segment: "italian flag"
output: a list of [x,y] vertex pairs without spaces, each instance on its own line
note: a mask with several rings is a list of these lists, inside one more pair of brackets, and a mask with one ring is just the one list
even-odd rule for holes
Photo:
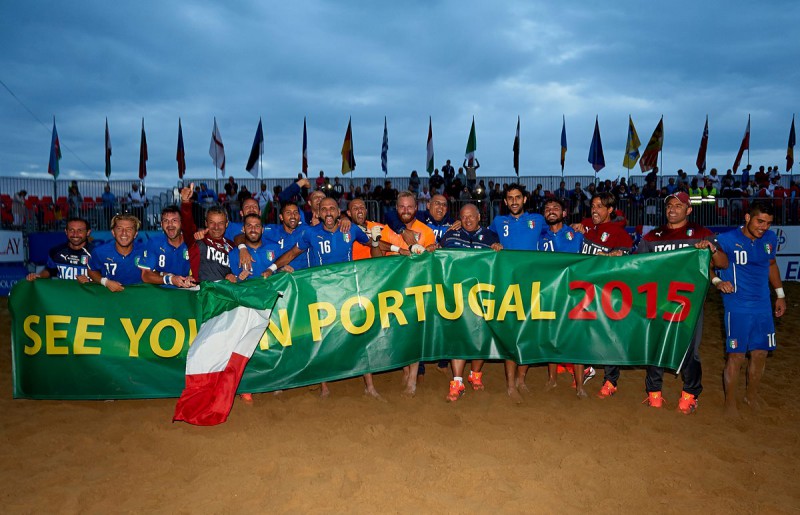
[[225,422],[231,410],[237,389],[245,368],[267,328],[271,311],[280,294],[269,288],[260,280],[252,280],[239,285],[233,285],[225,281],[215,283],[205,282],[201,284],[199,297],[202,313],[200,330],[188,352],[186,366],[186,385],[177,403],[173,421],[182,421],[196,425],[209,426]]
[[472,166],[475,152],[477,148],[475,125],[474,117],[473,117],[470,131],[468,139],[465,153],[465,157],[467,160],[469,165]]

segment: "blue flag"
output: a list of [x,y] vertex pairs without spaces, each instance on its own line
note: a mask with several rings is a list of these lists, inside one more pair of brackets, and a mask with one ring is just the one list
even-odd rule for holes
[[596,116],[596,121],[588,158],[588,162],[591,163],[596,173],[605,167],[605,163],[600,134],[598,118]]

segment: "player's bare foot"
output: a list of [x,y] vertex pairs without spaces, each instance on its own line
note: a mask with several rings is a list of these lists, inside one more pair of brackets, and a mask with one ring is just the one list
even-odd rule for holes
[[524,395],[530,394],[530,390],[525,382],[519,382],[519,380],[516,384],[517,391]]
[[407,398],[412,398],[415,396],[416,392],[416,385],[407,385],[401,393],[401,395]]
[[438,367],[438,366],[434,368],[449,380],[453,379],[452,378],[449,368],[450,367]]
[[365,388],[364,393],[364,395],[371,398],[381,402],[387,402],[378,392],[376,389]]
[[726,402],[724,409],[724,416],[729,419],[739,419],[740,415],[737,407],[735,403],[731,404]]
[[277,390],[273,392],[273,396],[277,397],[282,396],[282,394],[285,392],[282,390]]
[[516,387],[512,387],[507,389],[507,394],[514,404],[519,404],[523,403],[523,399]]
[[545,392],[549,392],[556,388],[557,386],[557,380],[554,378],[547,380],[544,389]]
[[588,398],[588,395],[586,391],[582,388],[576,391],[576,395],[579,400]]
[[330,391],[327,385],[327,383],[321,383],[320,388],[320,393],[319,395],[321,400],[329,399],[330,395]]
[[768,407],[767,403],[763,399],[762,397],[756,394],[748,394],[743,398],[743,402],[747,404],[754,412],[759,412],[763,410]]

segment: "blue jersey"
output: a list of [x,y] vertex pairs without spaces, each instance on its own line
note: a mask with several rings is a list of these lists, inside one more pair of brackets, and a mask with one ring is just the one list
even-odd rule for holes
[[485,228],[479,227],[475,232],[470,232],[463,228],[458,229],[460,230],[447,232],[438,243],[444,248],[457,248],[480,249],[486,249],[491,248],[491,244],[500,243],[497,234]]
[[[261,246],[254,249],[245,244],[247,250],[252,258],[252,274],[247,278],[250,279],[260,277],[277,258],[284,253],[278,244],[263,239]],[[239,265],[240,255],[241,249],[235,248],[229,252],[229,260],[231,272],[238,277],[242,270]]]
[[583,235],[573,230],[568,225],[564,224],[558,232],[554,233],[549,228],[544,234],[541,241],[539,250],[553,252],[576,253],[580,253],[583,242]]
[[357,226],[353,224],[348,232],[344,233],[339,229],[333,232],[326,231],[321,223],[306,230],[302,237],[296,245],[302,250],[308,250],[310,267],[351,261],[353,244],[355,240],[368,246],[371,242],[370,238]]
[[68,241],[55,247],[50,250],[46,264],[46,268],[49,272],[51,277],[56,278],[70,280],[77,280],[78,276],[86,276],[89,262],[91,258],[91,254],[87,246],[77,250],[70,248]]
[[157,272],[169,273],[181,276],[188,276],[190,272],[190,265],[188,248],[183,241],[177,248],[170,244],[165,234],[160,234],[147,241],[142,257],[139,261],[138,265],[140,269],[149,270]]
[[234,242],[235,237],[240,234],[243,234],[243,224],[240,222],[234,222],[230,221],[228,225],[224,234],[224,238]]
[[729,268],[715,272],[724,281],[730,281],[734,287],[734,292],[722,295],[725,311],[737,313],[758,313],[771,316],[772,311],[769,284],[769,273],[770,263],[776,257],[777,237],[773,231],[766,231],[764,235],[754,241],[744,235],[741,227],[721,234],[717,238],[719,245],[729,258]]
[[504,215],[495,217],[489,229],[496,233],[504,249],[509,250],[538,250],[540,239],[548,229],[546,222],[543,216],[539,214],[523,212],[518,218],[511,215]]
[[[282,224],[269,224],[264,227],[263,240],[272,242],[278,244],[280,250],[278,253],[279,256],[296,245],[310,225],[298,225],[292,233],[288,233]],[[309,267],[309,254],[307,251],[300,254],[298,257],[291,261],[289,265],[296,270],[304,269]]]
[[98,271],[106,278],[111,279],[125,285],[137,284],[142,282],[141,276],[141,272],[138,265],[144,250],[143,246],[139,242],[134,242],[132,250],[128,255],[124,256],[119,253],[116,248],[116,242],[112,240],[95,248],[89,263],[89,270]]
[[416,214],[416,218],[425,224],[433,231],[436,238],[436,242],[439,243],[443,236],[454,222],[451,216],[447,213],[441,220],[436,221],[427,210],[422,212],[418,211]]

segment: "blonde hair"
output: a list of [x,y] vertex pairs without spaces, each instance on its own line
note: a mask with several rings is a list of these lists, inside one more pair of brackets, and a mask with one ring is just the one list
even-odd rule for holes
[[141,227],[141,223],[139,219],[134,215],[125,213],[126,214],[117,214],[112,218],[110,227],[112,231],[116,226],[118,222],[122,221],[126,221],[133,222],[135,226],[137,233]]

